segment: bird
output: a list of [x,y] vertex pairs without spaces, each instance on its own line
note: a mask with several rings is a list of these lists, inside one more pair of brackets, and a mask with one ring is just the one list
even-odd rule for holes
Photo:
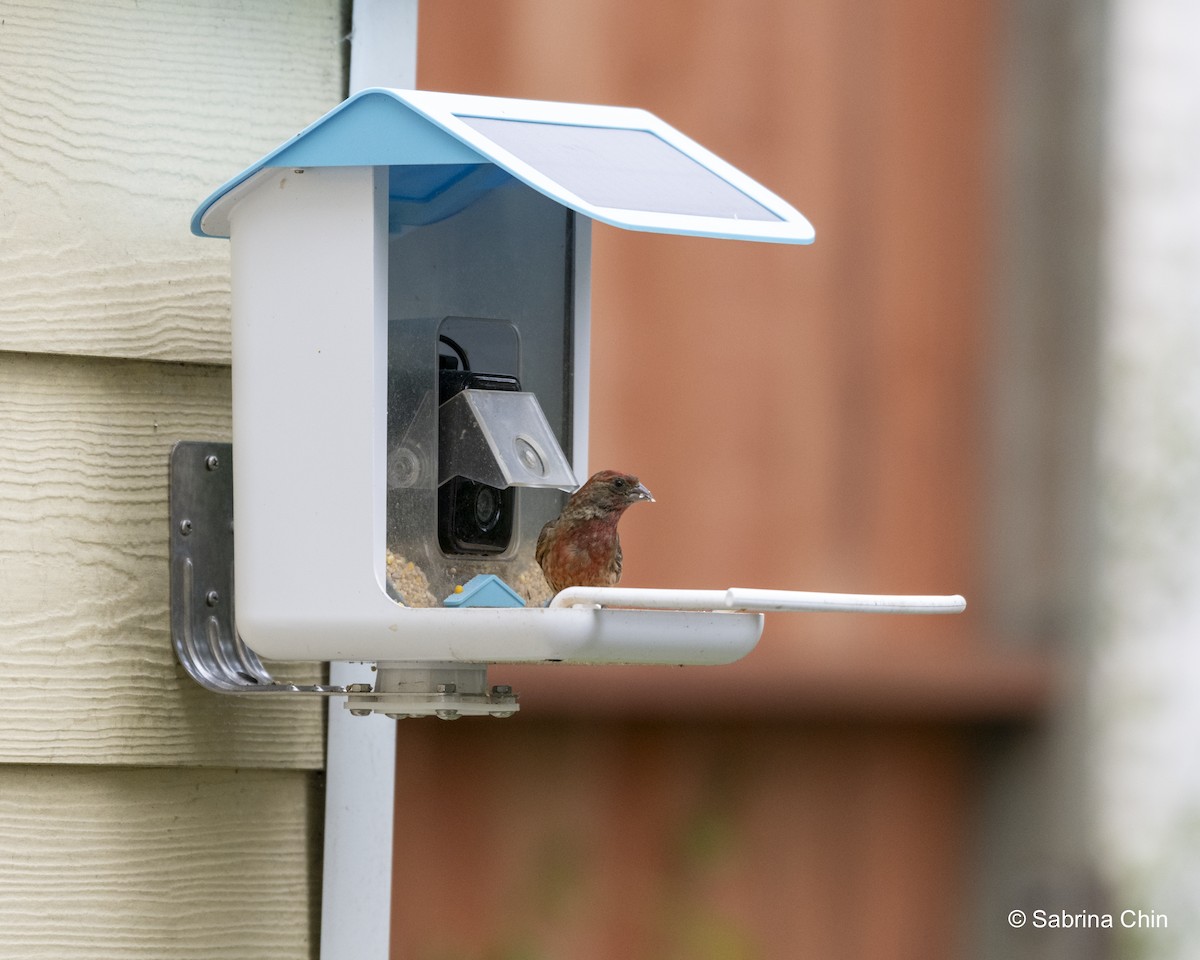
[[636,476],[611,470],[603,470],[592,475],[568,500],[559,516],[545,524],[538,537],[535,555],[549,585],[555,593],[572,586],[614,586],[619,582],[622,569],[622,551],[616,525],[627,508],[640,501],[654,502],[654,497]]

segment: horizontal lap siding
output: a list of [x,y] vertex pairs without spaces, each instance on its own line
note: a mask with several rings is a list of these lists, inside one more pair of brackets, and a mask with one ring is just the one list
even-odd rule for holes
[[[0,761],[17,762],[238,765],[315,769],[322,766],[323,712],[319,701],[269,697],[266,701],[210,695],[183,674],[175,661],[169,632],[167,460],[176,439],[229,438],[229,374],[227,368],[0,353],[0,607],[4,614],[0,643],[7,689],[0,701]],[[295,674],[314,681],[320,673],[309,665]]]
[[[221,697],[202,690],[176,665],[169,634],[167,483],[169,449],[177,439],[230,439],[229,244],[190,235],[191,212],[215,187],[343,99],[346,10],[340,0],[210,0],[96,4],[82,0],[11,0],[0,11],[0,398],[0,929],[0,957],[313,957],[319,909],[324,703],[314,700]],[[311,682],[321,674],[316,665],[298,665],[288,675]]]
[[0,766],[0,957],[33,960],[77,957],[92,960],[192,960],[196,958],[259,960],[309,956],[319,897],[319,876],[310,869],[319,854],[319,784],[310,773],[196,768],[148,768],[49,766]]
[[212,190],[337,103],[342,97],[343,42],[340,4],[334,0],[180,3],[169,0],[114,4],[12,0],[4,5],[0,30],[0,282],[0,349],[225,363],[229,361],[229,265],[227,243],[198,240],[189,233],[190,214]]

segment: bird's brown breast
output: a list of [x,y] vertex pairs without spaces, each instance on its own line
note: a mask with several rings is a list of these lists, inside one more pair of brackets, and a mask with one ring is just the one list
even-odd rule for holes
[[536,556],[549,584],[556,592],[571,586],[614,586],[619,581],[622,563],[621,549],[615,521],[604,517],[569,524],[561,520],[552,522],[544,528],[538,542]]

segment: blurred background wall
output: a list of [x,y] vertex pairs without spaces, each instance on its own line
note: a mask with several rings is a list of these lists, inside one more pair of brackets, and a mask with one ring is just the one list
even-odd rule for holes
[[1099,530],[1103,563],[1098,580],[1097,648],[1092,677],[1096,795],[1100,798],[1097,849],[1105,875],[1121,905],[1149,905],[1171,918],[1168,930],[1136,931],[1121,940],[1121,956],[1180,958],[1194,955],[1200,911],[1200,697],[1200,369],[1200,7],[1185,0],[1112,0],[1112,44],[1106,62],[1113,81],[1105,109],[1106,207],[1101,353]]
[[[959,617],[773,616],[753,655],[731,668],[494,669],[523,693],[522,715],[504,723],[399,725],[393,957],[442,959],[739,958],[1166,957],[1189,912],[1186,857],[1168,855],[1193,811],[1195,759],[1182,757],[1178,703],[1192,703],[1192,672],[1172,668],[1198,637],[1182,599],[1195,593],[1196,367],[1194,214],[1196,98],[1175,86],[1195,41],[1185,0],[1028,0],[975,4],[938,0],[707,0],[648,4],[632,0],[426,0],[420,5],[419,86],[436,90],[645,106],[794,203],[818,229],[811,249],[593,230],[592,466],[636,471],[659,499],[623,520],[627,584],[966,594],[969,612]],[[1173,932],[1013,929],[1008,911],[1165,910],[1169,877]],[[1145,203],[1156,204],[1160,244],[1139,244]]]

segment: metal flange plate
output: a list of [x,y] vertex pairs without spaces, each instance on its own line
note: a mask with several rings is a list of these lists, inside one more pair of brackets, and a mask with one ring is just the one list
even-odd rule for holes
[[317,684],[297,684],[278,681],[269,673],[258,656],[239,639],[234,622],[234,578],[232,445],[227,443],[179,441],[171,451],[169,485],[171,632],[176,656],[192,678],[209,690],[225,693],[280,693],[330,696],[346,693],[345,687]]

